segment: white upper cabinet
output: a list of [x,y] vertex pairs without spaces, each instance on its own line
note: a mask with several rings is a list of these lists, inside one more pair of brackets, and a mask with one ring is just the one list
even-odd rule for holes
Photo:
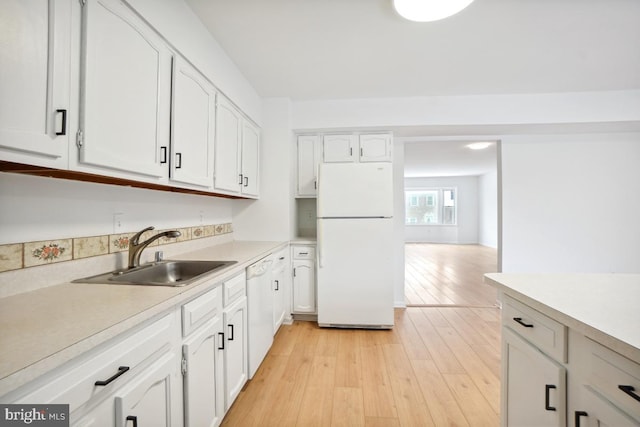
[[322,153],[319,135],[302,135],[297,137],[297,197],[317,197],[317,172],[318,166],[321,161]]
[[358,135],[325,135],[323,139],[323,158],[324,162],[353,162],[357,160],[357,149]]
[[258,197],[259,191],[259,130],[248,121],[244,120],[242,128],[241,170],[243,182],[241,189],[241,193],[245,196],[254,197]]
[[166,183],[168,174],[166,163],[169,145],[171,78],[171,54],[161,37],[120,0],[88,0],[83,7],[83,62],[81,92],[80,132],[78,144],[81,163],[106,168],[102,173],[110,175],[109,169],[127,172],[136,175],[139,180]]
[[231,102],[222,96],[218,96],[216,115],[215,170],[214,189],[221,192],[255,198],[259,197],[259,129],[249,122]]
[[361,134],[359,137],[359,158],[360,162],[390,162],[392,159],[392,138],[390,134]]
[[217,101],[216,122],[215,163],[215,177],[214,186],[216,190],[220,190],[226,192],[239,193],[242,178],[240,175],[240,146],[242,127],[241,129],[242,118],[241,114],[226,98],[219,96]]
[[73,112],[70,108],[70,96],[71,0],[3,0],[0,16],[0,67],[2,74],[0,83],[0,160],[61,168],[66,168],[68,164],[69,119]]
[[216,95],[215,88],[206,80],[202,74],[179,56],[175,57],[173,65],[173,77],[171,159],[171,180],[207,188],[213,187],[213,179],[214,145],[215,127],[215,103]]

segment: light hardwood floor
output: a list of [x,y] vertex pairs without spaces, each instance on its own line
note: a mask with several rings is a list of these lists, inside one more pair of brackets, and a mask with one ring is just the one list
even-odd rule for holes
[[392,427],[397,426],[499,426],[500,396],[500,312],[495,306],[495,291],[482,283],[482,273],[495,270],[495,251],[477,246],[427,245],[408,244],[407,249],[407,302],[417,305],[395,311],[395,327],[390,331],[372,330],[325,329],[312,322],[297,321],[292,325],[283,325],[276,335],[274,344],[254,377],[245,387],[223,421],[223,426],[346,426]]
[[483,283],[483,274],[497,271],[497,253],[496,249],[478,245],[463,245],[408,243],[405,247],[405,301],[409,306],[450,305],[477,307],[490,307],[496,305],[497,296],[496,289]]

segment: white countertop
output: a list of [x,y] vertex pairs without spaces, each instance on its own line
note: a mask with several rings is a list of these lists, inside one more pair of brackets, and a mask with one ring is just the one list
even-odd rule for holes
[[636,274],[536,274],[493,273],[485,275],[485,282],[555,319],[569,327],[603,344],[633,360],[640,363],[640,275]]
[[0,396],[16,388],[125,331],[149,319],[183,303],[210,288],[213,282],[219,282],[240,272],[249,265],[288,243],[286,242],[266,242],[234,241],[170,257],[173,259],[216,260],[235,260],[237,263],[209,275],[188,286],[179,287],[89,284],[77,283],[65,283],[0,299]]

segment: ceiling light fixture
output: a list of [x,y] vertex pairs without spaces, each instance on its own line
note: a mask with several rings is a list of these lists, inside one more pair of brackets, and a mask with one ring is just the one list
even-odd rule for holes
[[467,145],[467,147],[474,150],[478,150],[485,149],[492,145],[492,142],[475,142],[477,143],[472,143]]
[[446,18],[459,12],[473,2],[473,0],[392,0],[396,11],[404,18],[412,21],[421,22],[427,22],[439,20]]

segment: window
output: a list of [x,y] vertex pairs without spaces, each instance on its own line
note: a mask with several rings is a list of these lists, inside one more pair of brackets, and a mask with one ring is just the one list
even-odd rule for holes
[[456,225],[456,189],[452,188],[434,188],[436,189],[405,190],[405,223],[413,225]]

